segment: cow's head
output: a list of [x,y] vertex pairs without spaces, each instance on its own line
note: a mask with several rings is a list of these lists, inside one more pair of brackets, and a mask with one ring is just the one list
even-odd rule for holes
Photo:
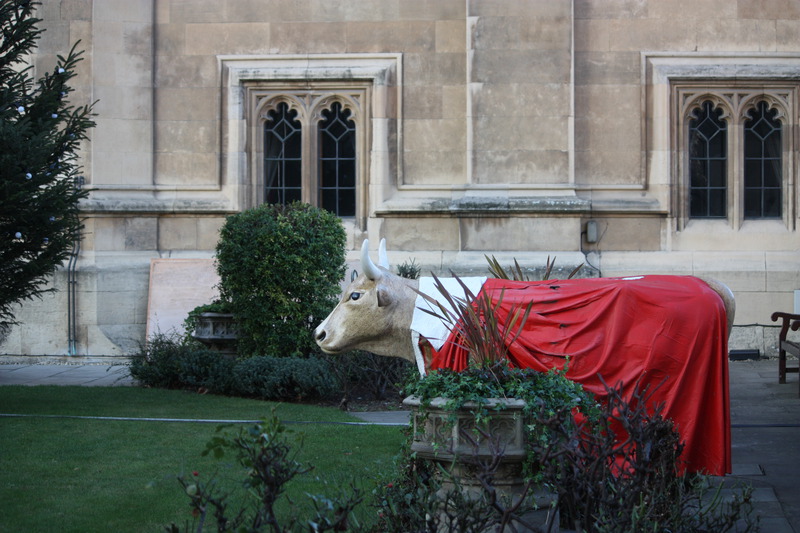
[[369,257],[369,243],[365,239],[361,252],[362,273],[346,288],[339,303],[331,313],[315,330],[315,340],[325,353],[336,354],[356,349],[366,350],[381,355],[401,357],[411,361],[415,361],[410,329],[416,296],[417,282],[391,273],[385,251],[385,242],[381,240],[379,265],[375,265]]

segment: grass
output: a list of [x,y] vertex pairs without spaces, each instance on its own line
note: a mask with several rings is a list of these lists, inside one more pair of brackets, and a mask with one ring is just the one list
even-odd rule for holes
[[[172,522],[182,526],[190,518],[188,502],[175,477],[197,471],[204,481],[216,474],[225,490],[235,490],[243,476],[227,457],[219,461],[199,455],[215,432],[218,424],[141,421],[124,421],[33,417],[0,418],[0,531],[106,531],[125,532],[160,531]],[[267,415],[274,407],[277,418],[287,421],[339,422],[355,420],[338,409],[192,394],[180,391],[123,387],[38,387],[0,386],[0,413],[38,415],[257,420]],[[402,428],[394,427],[317,424],[289,425],[299,450],[298,461],[315,466],[313,471],[293,481],[286,494],[296,501],[303,501],[305,493],[338,495],[352,482],[368,495],[374,487],[391,477],[394,457],[400,450],[404,437]],[[368,520],[371,512],[366,502],[359,513]]]

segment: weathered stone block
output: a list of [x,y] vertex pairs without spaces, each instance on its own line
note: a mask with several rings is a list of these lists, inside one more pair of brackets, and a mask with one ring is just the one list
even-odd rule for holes
[[158,184],[168,186],[186,184],[206,186],[216,186],[219,180],[216,155],[212,153],[160,153],[156,154],[156,173],[158,177]]
[[613,36],[608,20],[602,19],[598,20],[592,19],[576,19],[574,23],[575,26],[574,43],[575,50],[583,52],[588,51],[604,52],[610,50],[610,42]]
[[379,22],[348,22],[345,29],[347,37],[347,52],[393,52],[399,50],[409,53],[433,52],[435,48],[435,24],[430,21],[383,21]]
[[514,83],[557,84],[569,83],[570,63],[570,55],[564,50],[545,51],[533,53],[529,50],[481,50],[475,52],[473,58],[473,69],[471,81],[485,83],[499,83],[503,84]]
[[156,25],[155,29],[157,38],[156,43],[157,47],[156,52],[159,56],[180,56],[186,54],[186,24],[180,23],[161,23]]
[[188,23],[205,22],[215,23],[224,20],[224,10],[228,3],[223,3],[218,0],[192,0],[190,1],[184,1],[172,2],[170,6],[169,15],[171,21],[180,21]]
[[569,182],[569,159],[567,150],[538,150],[534,147],[530,147],[526,150],[500,150],[484,151],[474,154],[473,165],[473,179],[475,183],[486,184],[490,183],[497,184],[505,183],[516,184],[563,184]]
[[210,121],[217,120],[218,111],[216,107],[219,99],[219,91],[214,88],[200,88],[188,87],[176,88],[167,87],[155,89],[155,97],[156,115],[160,121]]
[[341,24],[333,22],[327,23],[309,22],[311,23],[288,23],[272,24],[269,36],[270,53],[290,54],[295,53],[337,53],[347,48],[347,34],[342,31]]
[[[657,251],[661,249],[661,239],[662,219],[658,217],[636,217],[610,218],[594,218],[598,225],[598,235],[601,239],[596,243],[589,243],[584,240],[584,246],[588,249],[604,250]],[[583,228],[585,230],[585,220]]]
[[100,86],[95,89],[94,97],[98,100],[93,109],[98,115],[107,119],[116,118],[138,120],[147,120],[152,119],[152,89],[143,87],[122,87]]
[[741,20],[721,19],[715,18],[698,21],[696,43],[697,50],[704,51],[733,51],[745,49],[764,51],[775,51],[778,46],[776,20]]
[[156,148],[157,152],[179,153],[184,152],[191,152],[208,153],[214,151],[217,137],[217,124],[213,121],[198,121],[194,120],[174,121],[161,120],[156,124],[156,136],[158,143]]
[[404,116],[406,120],[423,119],[437,119],[442,118],[443,100],[443,88],[436,86],[413,86],[404,88]]
[[156,71],[156,86],[161,87],[214,87],[217,80],[217,71],[218,67],[216,57],[212,55],[183,55],[181,56],[161,56]]
[[95,219],[95,239],[96,250],[104,251],[139,250],[153,250],[157,248],[157,225],[155,217],[141,217],[119,218],[104,217]]
[[482,17],[477,19],[472,36],[475,50],[526,50],[532,53],[539,53],[546,50],[568,50],[571,45],[571,35],[572,29],[569,19],[554,20],[547,18],[499,17]]
[[800,20],[776,20],[776,39],[777,45],[776,50],[780,52],[795,52],[800,46]]
[[[151,120],[107,119],[98,117],[96,121],[97,125],[93,133],[92,142],[95,151],[104,152],[145,152],[150,153],[152,149],[152,141]],[[120,150],[121,146],[125,148]]]
[[438,0],[434,2],[427,0],[399,0],[398,5],[399,9],[398,16],[403,19],[418,20],[447,20],[454,19],[463,21],[466,13],[466,7],[465,2],[458,0]]
[[778,311],[792,312],[793,308],[793,293],[753,291],[734,290],[736,301],[736,314],[735,323],[744,325],[757,324],[768,325],[772,324],[770,317],[773,312]]
[[466,139],[464,121],[456,119],[417,119],[405,121],[405,136],[404,147],[407,154],[417,151],[441,151],[445,152],[456,151],[464,151]]
[[515,116],[479,115],[473,121],[475,135],[474,142],[475,149],[493,152],[501,151],[526,150],[546,151],[553,150],[568,150],[567,120],[565,116],[541,116],[533,118],[521,113]]
[[513,217],[501,218],[478,217],[461,219],[460,225],[462,249],[466,251],[497,250],[509,251],[580,250],[580,225],[579,220],[572,218]]
[[460,52],[465,53],[466,49],[466,22],[462,19],[454,20],[437,20],[435,23],[435,51],[438,53],[456,53]]
[[354,2],[345,0],[338,0],[335,2],[339,4],[341,8],[340,12],[341,14],[337,20],[353,21],[389,21],[399,19],[399,4],[404,0],[367,0],[358,2]]
[[621,85],[632,85],[640,83],[641,71],[640,56],[638,52],[575,52],[575,86],[584,85],[602,84]]
[[462,85],[466,77],[466,56],[462,53],[406,53],[404,57],[404,73],[406,86],[422,85],[426,86],[435,85]]
[[461,120],[465,120],[466,100],[466,87],[462,84],[449,86],[442,86],[442,118],[457,118]]
[[592,0],[575,0],[574,5],[575,19],[590,19],[595,18],[599,19],[634,18],[643,18],[647,16],[649,3],[641,0],[606,0],[601,4]]
[[509,17],[532,18],[542,18],[559,19],[563,17],[570,17],[571,4],[567,2],[540,1],[522,2],[510,2],[506,0],[483,0],[476,2],[470,2],[468,16],[487,17]]
[[570,88],[569,84],[559,84],[541,85],[529,83],[492,83],[483,85],[472,90],[473,115],[492,115],[500,117],[527,116],[527,117],[554,116],[569,108]]
[[465,174],[465,161],[463,151],[427,151],[420,150],[412,152],[406,152],[404,156],[404,183],[411,185],[463,183]]
[[[224,16],[224,22],[285,22],[319,20],[318,15],[312,11],[312,5],[317,3],[311,0],[298,0],[291,2],[286,2],[278,0],[237,0],[225,3]],[[333,4],[339,4],[338,0],[324,3]]]
[[219,240],[220,231],[225,221],[225,217],[201,217],[197,219],[197,250],[215,250],[217,244]]
[[738,16],[743,19],[763,19],[767,20],[782,19],[793,19],[800,18],[800,5],[796,2],[792,0],[776,0],[769,2],[765,2],[761,0],[740,0],[736,3]]
[[197,227],[197,219],[193,217],[161,217],[159,220],[159,242],[158,246],[160,250],[179,250],[196,249],[198,240]]
[[623,150],[588,150],[582,149],[576,150],[575,159],[575,165],[576,181],[583,184],[601,185],[606,184],[629,185],[643,185],[645,181],[641,171],[641,152],[634,150],[624,150],[625,145],[620,145]]
[[93,2],[93,19],[104,24],[108,22],[117,21],[148,23],[152,21],[153,11],[153,2],[146,0],[105,0],[102,2]]
[[267,53],[269,49],[271,26],[267,23],[237,23],[228,25],[214,24],[186,24],[186,50],[189,54],[213,57],[217,54]]
[[459,236],[458,221],[453,218],[446,218],[433,217],[429,218],[385,218],[382,227],[382,235],[394,250],[405,250],[412,252],[419,250],[457,250],[459,246]]
[[800,289],[800,253],[796,252],[766,252],[766,290],[772,292],[789,292]]

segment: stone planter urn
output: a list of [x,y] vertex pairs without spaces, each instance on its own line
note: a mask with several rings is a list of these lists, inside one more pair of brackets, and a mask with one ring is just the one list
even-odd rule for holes
[[[483,488],[476,475],[482,470],[480,464],[489,462],[494,458],[498,459],[499,464],[493,478],[493,485],[501,495],[517,499],[525,490],[523,470],[526,454],[526,446],[524,410],[527,402],[517,399],[488,399],[484,407],[489,413],[487,419],[477,423],[475,414],[479,406],[473,403],[468,403],[454,413],[446,408],[447,398],[434,398],[428,406],[423,407],[419,398],[412,396],[404,399],[403,404],[410,409],[413,432],[411,450],[419,458],[437,463],[454,478],[468,495],[479,495]],[[552,508],[554,497],[551,493],[537,489],[532,495],[539,510],[528,514],[524,517],[526,522],[536,526],[531,531],[537,531],[539,527],[546,531],[559,531],[558,511]],[[447,479],[442,479],[442,491],[446,492],[454,489],[453,483]],[[517,527],[516,531],[528,531]]]
[[204,312],[199,315],[197,319],[197,324],[192,336],[194,338],[213,350],[215,350],[228,357],[236,357],[236,346],[238,335],[237,326],[232,313],[224,313]]

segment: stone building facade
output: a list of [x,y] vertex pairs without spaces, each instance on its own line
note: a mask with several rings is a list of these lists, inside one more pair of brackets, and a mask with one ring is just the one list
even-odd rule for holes
[[[297,198],[337,210],[345,223],[352,258],[366,237],[373,246],[386,237],[394,264],[413,258],[427,271],[486,272],[484,254],[538,268],[552,255],[564,271],[584,262],[584,276],[615,276],[648,273],[687,274],[720,278],[736,292],[737,314],[732,347],[774,351],[773,310],[793,311],[793,291],[800,288],[800,235],[798,231],[798,123],[800,119],[800,3],[788,0],[118,0],[44,0],[39,12],[46,30],[33,63],[41,72],[78,39],[86,54],[80,68],[76,101],[96,101],[97,125],[83,154],[87,187],[94,189],[83,207],[86,230],[69,285],[66,266],[52,281],[62,291],[22,307],[19,320],[0,345],[2,353],[30,355],[127,355],[146,338],[151,263],[153,259],[211,258],[223,218],[271,198]],[[323,136],[335,132],[336,157],[326,159]],[[342,179],[326,186],[328,168]]]

